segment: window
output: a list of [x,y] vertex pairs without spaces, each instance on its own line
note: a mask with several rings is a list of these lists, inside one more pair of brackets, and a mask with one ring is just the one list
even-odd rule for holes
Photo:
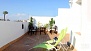
[[24,29],[24,24],[22,24],[22,29]]

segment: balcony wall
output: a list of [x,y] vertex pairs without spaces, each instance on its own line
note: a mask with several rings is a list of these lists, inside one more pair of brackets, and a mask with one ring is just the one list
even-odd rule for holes
[[[34,19],[34,24],[36,24],[37,26],[38,22],[39,22],[43,24],[49,23],[49,20],[51,20],[51,18],[56,18],[55,17],[51,17],[43,16],[32,16]],[[54,20],[55,20],[56,19],[54,19]]]
[[[18,38],[24,34],[28,31],[28,22],[16,22],[4,21],[0,21],[0,48],[10,42]],[[22,23],[24,25],[24,29],[22,29]]]
[[34,26],[38,26],[38,21],[40,24],[40,26],[45,25],[47,22],[48,24],[52,17],[55,21],[56,24],[58,22],[56,21],[58,20],[54,19],[58,17],[53,17],[41,16],[32,16],[34,19]]
[[[72,21],[72,17],[71,19],[69,13],[70,15],[69,11],[70,13],[70,9],[67,9],[63,8],[63,9],[59,9],[58,12],[58,16],[53,17],[40,16],[32,16],[34,19],[34,26],[38,26],[38,22],[42,23],[43,25],[47,23],[49,23],[49,22],[51,19],[52,18],[55,20],[55,25],[59,26],[58,27],[58,33],[60,33],[61,29],[66,28],[64,27],[68,27],[69,28],[71,24],[73,26],[74,25]],[[70,18],[70,19],[69,20],[69,18]],[[69,32],[69,31],[68,30],[68,32]]]

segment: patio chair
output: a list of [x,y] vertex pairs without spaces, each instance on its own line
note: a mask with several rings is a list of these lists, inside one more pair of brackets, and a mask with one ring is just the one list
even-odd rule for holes
[[44,42],[38,45],[33,47],[34,48],[44,48],[48,50],[48,51],[52,49],[53,49],[57,50],[56,51],[61,49],[59,48],[58,50],[56,47],[62,40],[64,37],[67,31],[67,29],[63,29],[60,34],[57,41],[53,44],[52,45],[53,41],[51,40],[50,40],[46,42]]
[[37,33],[37,26],[36,28],[32,27],[31,28],[29,31],[30,31],[31,35],[34,34],[36,35]]

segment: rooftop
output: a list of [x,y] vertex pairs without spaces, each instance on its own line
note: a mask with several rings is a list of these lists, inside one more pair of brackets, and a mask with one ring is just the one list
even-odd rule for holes
[[[52,38],[59,35],[57,34],[52,33],[54,34],[50,34],[48,31],[46,35],[42,33],[41,36],[38,31],[37,35],[31,35],[27,34],[24,36],[22,37],[24,38],[22,38],[16,42],[12,44],[4,50],[2,51],[45,51],[46,49],[39,48],[33,49],[34,46],[39,44],[50,39],[54,39]],[[70,41],[69,40],[69,34],[66,34],[66,35],[63,40],[65,40],[65,42]],[[75,49],[72,51],[77,51]],[[61,51],[62,51],[62,49],[58,50]],[[69,50],[73,50],[71,49],[73,48],[69,49]],[[63,42],[64,44],[64,41],[62,41]],[[53,51],[54,51],[54,50],[53,49]]]

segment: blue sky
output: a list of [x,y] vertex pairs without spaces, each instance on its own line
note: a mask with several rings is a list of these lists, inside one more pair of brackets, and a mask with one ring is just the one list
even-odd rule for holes
[[7,12],[8,10],[8,14],[6,18],[9,18],[10,20],[13,19],[11,20],[20,19],[28,19],[28,17],[29,15],[34,16],[57,16],[58,14],[58,8],[69,8],[69,4],[68,1],[70,0],[0,0],[0,17],[4,17],[3,16],[2,12],[6,10]]

